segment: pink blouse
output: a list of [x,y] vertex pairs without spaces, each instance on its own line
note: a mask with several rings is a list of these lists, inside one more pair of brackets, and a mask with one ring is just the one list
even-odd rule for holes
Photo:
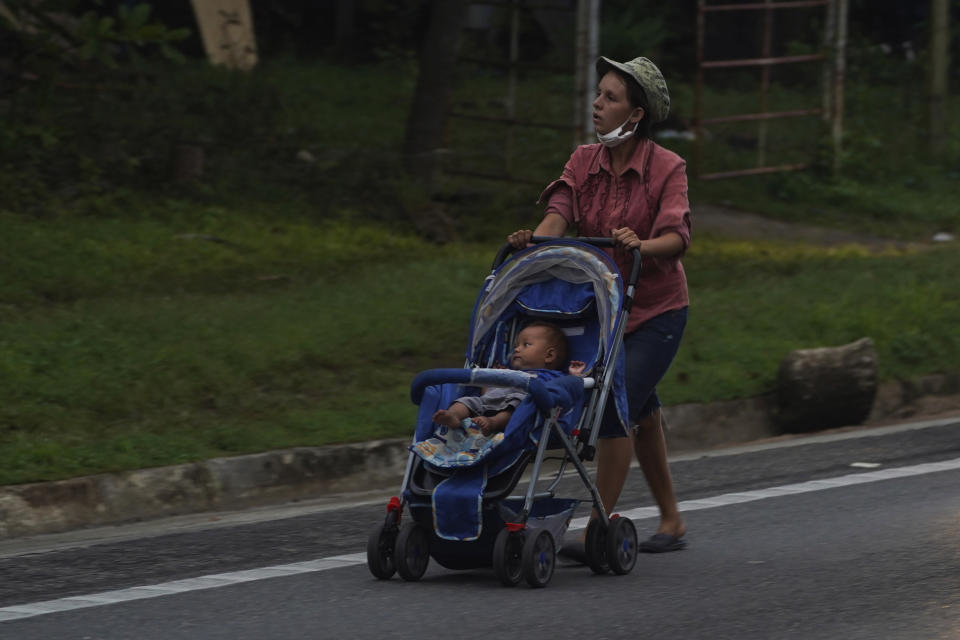
[[[548,185],[538,202],[547,202],[545,213],[559,213],[581,236],[610,237],[613,228],[630,227],[641,240],[655,238],[672,231],[678,233],[683,241],[683,250],[676,256],[660,259],[645,257],[626,331],[633,331],[647,320],[667,311],[686,307],[689,303],[686,278],[680,259],[690,243],[691,226],[684,159],[650,140],[641,140],[622,175],[613,175],[609,150],[599,143],[577,147],[566,164],[561,177]],[[625,278],[629,275],[632,259],[628,252],[609,250]]]

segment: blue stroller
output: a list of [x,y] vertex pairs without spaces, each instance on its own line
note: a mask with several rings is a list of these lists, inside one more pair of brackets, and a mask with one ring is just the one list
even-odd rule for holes
[[[628,574],[636,563],[637,535],[630,519],[605,513],[595,484],[583,463],[592,459],[608,396],[622,424],[627,424],[622,347],[624,329],[640,271],[640,252],[633,250],[634,267],[625,287],[615,263],[599,248],[613,246],[609,238],[556,239],[534,237],[532,246],[516,253],[509,244],[499,251],[474,307],[464,369],[434,369],[419,373],[411,385],[411,398],[419,407],[416,431],[403,478],[400,497],[391,498],[384,521],[371,530],[367,546],[367,567],[377,579],[389,579],[396,572],[408,582],[422,578],[431,557],[448,569],[492,568],[503,585],[512,587],[524,579],[532,587],[545,587],[553,576],[558,545],[580,501],[555,495],[568,464],[573,466],[589,492],[598,516],[588,524],[585,541],[587,565],[596,573]],[[515,410],[502,434],[482,438],[478,429],[452,429],[432,423],[432,415],[458,398],[491,386],[521,389],[528,394]],[[538,370],[536,375],[502,368],[509,361],[515,338],[526,323],[543,319],[559,326],[567,336],[570,359],[585,362],[585,378]],[[560,460],[555,477],[541,482],[544,461]],[[524,495],[511,495],[529,465],[533,465]],[[548,451],[558,451],[559,457],[547,458]]]

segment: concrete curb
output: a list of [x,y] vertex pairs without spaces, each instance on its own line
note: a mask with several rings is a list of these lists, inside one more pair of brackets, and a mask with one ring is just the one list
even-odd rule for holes
[[[90,526],[113,524],[193,513],[232,509],[311,498],[329,494],[399,486],[408,456],[409,438],[324,447],[306,447],[216,459],[195,463],[75,478],[67,480],[0,487],[0,539],[65,531]],[[739,444],[780,435],[771,422],[771,396],[704,404],[677,405],[663,408],[671,454]],[[960,410],[960,375],[930,376],[915,381],[890,383],[880,388],[867,426],[918,415]]]
[[239,508],[301,499],[365,488],[385,487],[391,482],[397,482],[407,458],[409,440],[384,440],[363,443],[324,447],[306,447],[215,459],[195,463],[81,477],[59,481],[0,487],[0,539],[191,513]]

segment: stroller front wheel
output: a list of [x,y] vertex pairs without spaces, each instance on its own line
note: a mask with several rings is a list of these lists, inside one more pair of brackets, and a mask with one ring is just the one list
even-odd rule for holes
[[397,537],[394,555],[398,573],[405,581],[417,581],[425,574],[429,560],[429,535],[424,527],[415,522],[407,522],[401,528]]
[[543,529],[538,531],[529,532],[524,543],[522,554],[523,573],[526,580],[531,587],[537,588],[547,586],[554,572],[556,561],[556,549],[552,534],[548,530]]
[[369,535],[367,545],[367,564],[372,575],[378,579],[385,580],[391,578],[396,571],[395,557],[394,552],[398,528],[395,523],[384,522],[376,526]]
[[493,553],[493,565],[495,573],[503,586],[514,586],[519,583],[523,576],[523,568],[522,557],[524,545],[524,534],[519,531],[511,531],[504,527],[498,534],[495,543]]

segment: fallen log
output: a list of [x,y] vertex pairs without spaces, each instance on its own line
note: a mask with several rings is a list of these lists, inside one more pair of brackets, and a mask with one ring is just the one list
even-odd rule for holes
[[869,338],[864,338],[843,346],[797,350],[789,354],[781,363],[778,375],[777,400],[774,422],[782,433],[798,433],[861,424],[869,417],[877,391],[877,356],[874,342]]

